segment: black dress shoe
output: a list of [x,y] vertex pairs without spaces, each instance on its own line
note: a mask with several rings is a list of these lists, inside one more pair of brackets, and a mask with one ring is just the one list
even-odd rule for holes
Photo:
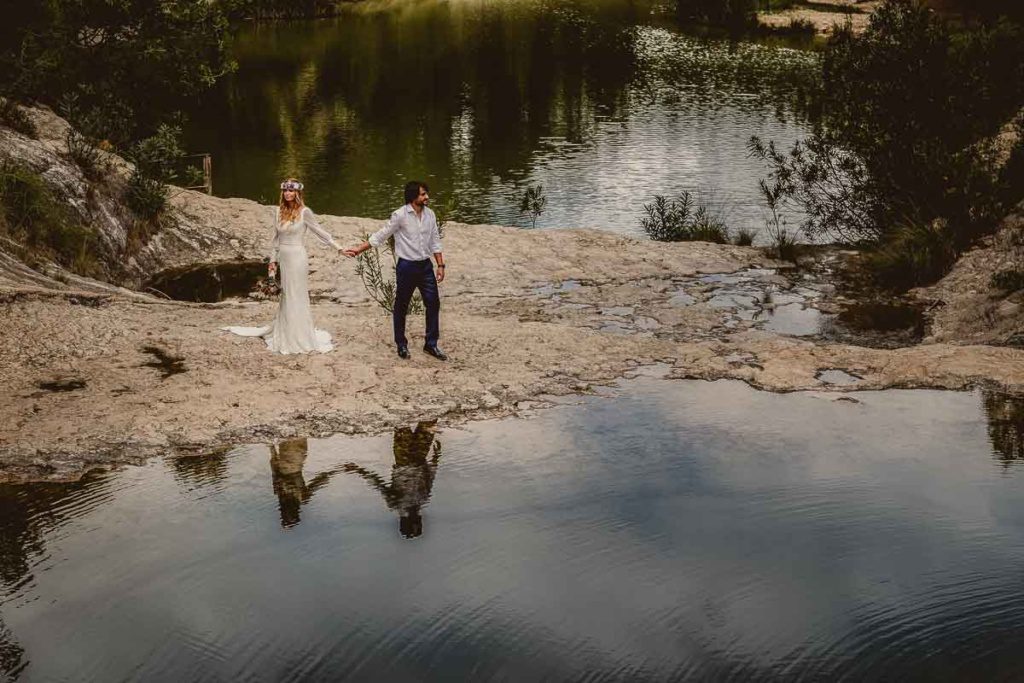
[[399,346],[397,350],[398,356],[403,359],[410,359],[410,353],[407,347],[403,346]]
[[423,350],[428,354],[442,361],[448,361],[448,356],[436,346],[424,346]]

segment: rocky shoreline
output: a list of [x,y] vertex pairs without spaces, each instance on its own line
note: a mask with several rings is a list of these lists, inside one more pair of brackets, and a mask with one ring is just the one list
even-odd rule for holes
[[[596,229],[528,231],[509,227],[449,224],[444,237],[448,276],[442,287],[442,344],[453,360],[446,365],[416,350],[411,361],[400,361],[391,346],[389,316],[367,297],[352,261],[310,245],[312,309],[318,325],[334,334],[335,352],[309,356],[271,356],[259,341],[222,333],[221,326],[260,324],[272,318],[275,302],[241,299],[208,304],[169,301],[132,289],[78,277],[47,264],[26,265],[0,249],[0,383],[0,481],[76,478],[91,468],[115,466],[178,451],[202,452],[233,444],[293,436],[380,431],[419,419],[440,419],[443,423],[531,412],[549,396],[589,392],[653,363],[666,365],[668,378],[737,379],[764,390],[842,392],[900,387],[963,389],[980,385],[1024,392],[1024,349],[996,345],[1022,327],[1018,295],[999,298],[986,288],[981,267],[1003,243],[997,237],[935,287],[916,294],[929,305],[932,326],[924,340],[867,345],[842,330],[845,303],[827,279],[769,259],[759,249],[694,242],[668,244],[632,239]],[[174,189],[173,226],[124,259],[130,285],[172,266],[261,260],[269,242],[271,209],[248,200],[220,198]],[[76,194],[89,191],[60,152],[61,136],[52,114],[35,112],[36,117],[52,117],[37,142],[0,127],[0,147]],[[380,221],[322,215],[323,225],[341,241],[355,242]],[[982,334],[975,312],[983,299],[991,334]],[[410,331],[414,348],[420,323],[414,316]],[[113,236],[122,229],[111,219]]]
[[[318,325],[332,332],[338,348],[329,355],[271,356],[258,340],[238,338],[218,330],[227,324],[255,324],[272,317],[274,303],[241,301],[207,304],[143,300],[118,294],[7,287],[0,289],[5,324],[0,335],[0,379],[8,389],[0,399],[0,479],[74,478],[91,467],[137,462],[152,455],[292,436],[379,431],[414,420],[436,418],[449,422],[512,414],[536,407],[539,397],[589,391],[645,364],[664,363],[674,378],[739,379],[761,389],[839,391],[909,387],[962,389],[981,384],[1024,390],[1024,351],[1015,348],[932,343],[889,349],[839,344],[771,329],[777,318],[748,313],[751,292],[771,292],[775,308],[793,306],[792,311],[828,310],[829,287],[817,290],[783,274],[756,249],[698,243],[664,244],[632,240],[596,230],[527,231],[493,226],[449,225],[445,239],[449,277],[443,286],[443,343],[454,360],[446,365],[418,352],[406,363],[392,352],[389,317],[366,297],[351,261],[311,248],[313,308]],[[324,216],[326,227],[344,240],[354,240],[375,221]]]

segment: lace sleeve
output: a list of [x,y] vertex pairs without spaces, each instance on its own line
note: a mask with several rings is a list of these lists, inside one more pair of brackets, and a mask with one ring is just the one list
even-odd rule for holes
[[337,250],[342,248],[329,233],[324,230],[319,224],[314,213],[307,207],[303,209],[303,215],[306,226],[317,238],[321,242],[325,245]]
[[269,257],[270,262],[277,262],[278,258],[279,240],[279,233],[278,231],[280,223],[279,215],[280,209],[275,207],[274,215],[273,236],[272,238]]

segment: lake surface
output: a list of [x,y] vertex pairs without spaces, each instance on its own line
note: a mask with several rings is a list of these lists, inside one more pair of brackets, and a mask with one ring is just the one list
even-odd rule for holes
[[240,28],[233,43],[239,69],[193,109],[186,137],[190,151],[213,153],[215,194],[276,202],[280,179],[293,175],[306,182],[309,205],[323,213],[385,218],[401,202],[401,185],[410,177],[430,182],[435,207],[457,221],[529,226],[532,219],[519,212],[519,200],[527,186],[542,184],[548,203],[536,226],[595,227],[638,235],[643,206],[654,195],[696,191],[721,210],[732,229],[763,226],[763,205],[756,186],[765,169],[747,156],[746,141],[756,134],[788,146],[807,131],[790,109],[789,97],[816,60],[811,53],[777,46],[702,38],[681,33],[658,5],[645,1],[521,0],[427,0],[423,2],[361,3],[331,20],[271,23]]
[[23,681],[353,680],[839,680],[1021,680],[1024,665],[1024,403],[991,392],[953,393],[930,391],[770,394],[733,382],[703,383],[642,377],[622,383],[615,398],[590,397],[518,418],[443,429],[424,424],[379,437],[346,436],[243,446],[204,456],[170,458],[69,484],[0,486],[0,672]]

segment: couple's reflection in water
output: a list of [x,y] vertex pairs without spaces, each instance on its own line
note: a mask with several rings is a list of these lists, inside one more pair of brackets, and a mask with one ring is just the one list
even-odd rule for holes
[[270,463],[272,475],[273,488],[278,500],[282,528],[291,528],[300,522],[301,507],[310,501],[315,493],[326,485],[339,470],[331,470],[315,475],[307,484],[303,471],[303,467],[308,454],[308,440],[304,438],[298,438],[283,441],[270,447],[271,453]]
[[399,531],[404,538],[415,538],[423,534],[422,509],[429,500],[441,453],[441,443],[435,439],[435,421],[419,422],[414,430],[407,427],[397,428],[394,433],[393,448],[394,461],[389,482],[378,474],[351,462],[343,466],[345,472],[359,475],[381,494],[388,507],[399,515]]
[[387,506],[398,514],[400,534],[406,538],[416,538],[423,534],[422,510],[429,500],[441,453],[441,444],[436,438],[435,421],[424,421],[417,424],[416,428],[402,427],[394,430],[393,445],[394,462],[392,466],[390,481],[373,471],[351,462],[318,474],[307,482],[303,470],[308,451],[307,439],[291,439],[271,447],[271,467],[274,491],[278,498],[282,527],[289,528],[299,523],[301,508],[338,473],[358,475],[381,494]]

